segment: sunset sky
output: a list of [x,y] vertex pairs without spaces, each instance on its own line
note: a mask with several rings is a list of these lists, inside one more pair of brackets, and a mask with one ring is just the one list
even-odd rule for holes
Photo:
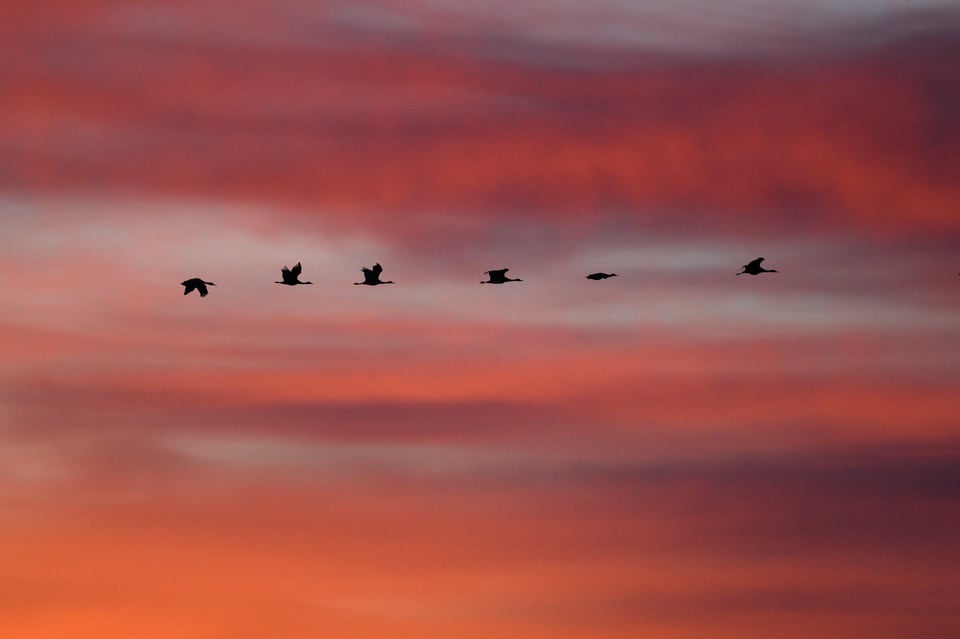
[[[943,0],[342,0],[53,0],[0,5],[0,533],[0,637],[7,639],[907,639],[954,639],[960,629],[960,3]],[[301,261],[308,287],[277,286],[281,267]],[[206,298],[184,296],[180,281],[197,276],[216,283]],[[394,286],[352,286],[378,260]],[[505,267],[523,283],[481,287],[484,271]],[[733,277],[742,265],[760,255],[779,274]],[[596,270],[620,275],[597,283],[583,277]]]

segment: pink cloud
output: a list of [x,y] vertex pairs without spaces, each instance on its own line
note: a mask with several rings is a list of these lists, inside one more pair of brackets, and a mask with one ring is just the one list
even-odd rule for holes
[[[0,90],[0,274],[0,430],[0,635],[7,637],[525,637],[710,637],[947,636],[957,620],[949,599],[957,523],[957,231],[956,37],[948,13],[934,12],[880,28],[823,23],[815,4],[805,30],[782,43],[780,18],[743,26],[759,47],[733,55],[679,57],[628,26],[652,12],[661,37],[698,40],[713,53],[741,31],[728,3],[703,24],[678,9],[609,0],[579,11],[511,3],[502,16],[459,3],[363,4],[163,3],[133,8],[109,2],[0,11],[14,35],[0,44],[11,73]],[[354,287],[359,268],[380,260],[397,286]],[[280,266],[301,260],[313,287],[274,286]],[[506,267],[526,281],[514,287],[480,286],[483,270]],[[178,282],[195,275],[219,282],[208,298],[184,297]],[[780,274],[735,278],[739,265],[761,254]],[[583,275],[603,268],[621,276],[596,284]],[[933,15],[942,27],[907,34]]]
[[[85,71],[53,63],[58,45],[47,44],[3,90],[9,111],[2,131],[9,188],[77,190],[96,182],[102,188],[288,203],[356,214],[365,225],[369,211],[404,211],[380,222],[384,234],[409,227],[422,212],[466,211],[492,218],[539,211],[552,218],[594,217],[603,210],[627,210],[636,224],[667,223],[680,209],[708,227],[758,228],[767,235],[782,227],[859,229],[882,235],[955,233],[955,126],[940,114],[956,95],[955,71],[946,61],[956,41],[950,32],[935,36],[942,45],[911,48],[908,43],[827,56],[804,55],[790,62],[731,59],[645,62],[641,55],[617,49],[626,68],[589,68],[574,72],[524,61],[504,62],[366,42],[361,47],[302,48],[252,44],[213,48],[188,41],[102,40],[80,29],[72,37],[83,53],[72,56]],[[144,68],[157,80],[142,82]]]

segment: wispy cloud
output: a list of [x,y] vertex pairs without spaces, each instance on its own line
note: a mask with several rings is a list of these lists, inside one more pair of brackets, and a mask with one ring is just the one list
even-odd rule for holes
[[[68,3],[56,1],[0,13],[11,35],[1,40],[0,168],[0,634],[6,637],[459,637],[713,637],[954,636],[958,619],[950,604],[957,523],[958,311],[957,15],[947,3],[763,0],[653,2],[318,2]],[[360,267],[380,261],[395,287],[355,287]],[[276,286],[280,267],[300,261],[312,287]],[[184,297],[179,281],[198,275],[219,284],[206,298]],[[524,283],[481,287],[484,270],[506,267]],[[740,265],[760,255],[779,274],[735,277]],[[602,283],[583,278],[597,269],[620,274]]]
[[522,60],[496,61],[464,55],[447,39],[417,50],[375,41],[356,47],[291,48],[247,43],[213,48],[204,33],[195,41],[106,38],[78,27],[69,52],[56,42],[28,39],[20,44],[37,49],[2,90],[9,106],[1,134],[7,189],[81,189],[93,180],[103,188],[295,203],[324,218],[400,210],[406,215],[381,223],[387,228],[404,228],[422,210],[435,214],[455,210],[499,218],[540,211],[552,218],[618,210],[638,224],[670,224],[680,210],[716,230],[730,223],[729,212],[736,212],[740,231],[752,226],[768,234],[781,227],[862,229],[874,233],[955,233],[955,129],[947,113],[958,92],[949,52],[957,43],[946,18],[937,33],[849,52],[766,61],[740,57],[686,61],[644,58],[641,53],[616,49],[624,68],[555,69]]

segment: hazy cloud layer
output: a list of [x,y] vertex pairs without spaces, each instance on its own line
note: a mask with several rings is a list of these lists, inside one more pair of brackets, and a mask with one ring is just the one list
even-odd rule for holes
[[[7,109],[0,133],[0,155],[7,189],[118,190],[297,204],[311,215],[349,225],[344,213],[367,222],[374,211],[382,233],[408,231],[427,215],[574,217],[592,225],[600,212],[616,213],[633,224],[673,225],[679,214],[697,216],[706,228],[751,227],[767,234],[785,228],[845,228],[877,233],[956,234],[957,127],[952,116],[958,95],[956,13],[932,12],[927,22],[883,23],[898,36],[847,50],[842,42],[879,30],[855,4],[835,47],[822,47],[816,39],[786,56],[676,57],[626,45],[581,49],[571,37],[549,46],[524,38],[528,46],[577,56],[578,68],[557,67],[521,56],[505,61],[476,53],[468,44],[498,34],[497,20],[477,37],[441,37],[457,10],[426,10],[441,26],[420,30],[413,42],[357,38],[334,18],[343,6],[324,6],[313,34],[310,21],[258,3],[222,18],[215,5],[125,14],[106,2],[102,13],[46,31],[26,27],[6,45],[11,70],[1,92]],[[524,24],[524,15],[506,11],[503,21]],[[794,16],[800,5],[767,6]],[[558,10],[573,26],[580,10]],[[146,28],[171,23],[169,31]]]
[[[756,0],[715,3],[458,1],[67,3],[58,0],[29,8],[0,8],[9,36],[0,40],[0,310],[0,635],[17,639],[64,636],[226,638],[376,637],[547,638],[954,637],[960,629],[956,603],[960,378],[958,95],[958,18],[951,3]],[[356,287],[361,268],[379,261],[394,287]],[[309,287],[277,286],[279,268],[300,261]],[[179,282],[195,275],[217,283],[206,298],[183,296]],[[506,267],[524,283],[482,287],[483,271]],[[735,277],[741,265],[759,255],[779,274]],[[599,270],[619,273],[603,283],[583,278]]]

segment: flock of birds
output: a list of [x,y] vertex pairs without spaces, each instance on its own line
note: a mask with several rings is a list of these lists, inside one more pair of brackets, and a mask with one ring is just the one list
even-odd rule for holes
[[[302,266],[299,261],[293,268],[284,267],[280,270],[282,279],[273,283],[291,286],[314,284],[310,281],[300,281],[299,277],[302,272]],[[365,279],[361,282],[354,282],[355,285],[377,286],[383,284],[395,284],[391,280],[384,281],[379,278],[384,268],[377,262],[372,268],[363,267],[361,271]],[[200,297],[205,297],[209,292],[207,287],[217,285],[213,282],[206,281],[198,277],[194,277],[180,283],[184,288],[184,296],[195,290],[199,292]],[[485,272],[488,277],[487,281],[481,281],[480,284],[502,284],[510,282],[523,282],[521,278],[512,278],[507,276],[508,268],[490,270]],[[776,269],[766,269],[761,266],[764,258],[759,257],[742,266],[740,271],[736,275],[746,274],[755,275],[762,273],[778,273]],[[597,272],[586,275],[586,279],[597,281],[618,276],[614,273]]]

